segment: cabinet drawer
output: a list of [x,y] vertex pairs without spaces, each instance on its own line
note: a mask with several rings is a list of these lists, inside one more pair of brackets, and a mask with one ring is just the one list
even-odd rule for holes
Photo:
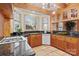
[[78,39],[77,38],[67,37],[66,36],[66,41],[72,43],[77,43]]

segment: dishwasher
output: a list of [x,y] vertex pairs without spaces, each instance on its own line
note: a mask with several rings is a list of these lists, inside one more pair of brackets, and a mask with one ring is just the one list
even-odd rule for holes
[[12,37],[7,37],[3,38],[0,42],[0,56],[31,56],[35,55],[35,53],[29,45],[27,41],[27,37],[19,36],[16,36]]
[[42,44],[46,45],[50,45],[50,34],[42,34]]

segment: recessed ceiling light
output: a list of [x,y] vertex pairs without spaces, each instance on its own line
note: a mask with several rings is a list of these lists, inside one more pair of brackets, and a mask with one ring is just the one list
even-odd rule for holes
[[55,14],[57,12],[53,11],[52,14]]

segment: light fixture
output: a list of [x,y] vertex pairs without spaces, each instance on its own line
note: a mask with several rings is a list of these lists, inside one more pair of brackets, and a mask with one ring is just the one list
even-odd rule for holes
[[50,10],[55,11],[58,9],[58,5],[54,3],[51,3],[50,6]]
[[43,7],[45,4],[46,3],[42,3]]
[[44,9],[48,9],[49,7],[48,8],[49,3],[42,3],[42,8]]
[[56,12],[54,11],[52,13],[54,16]]
[[45,9],[45,5],[47,4],[43,3],[42,4],[42,8]]

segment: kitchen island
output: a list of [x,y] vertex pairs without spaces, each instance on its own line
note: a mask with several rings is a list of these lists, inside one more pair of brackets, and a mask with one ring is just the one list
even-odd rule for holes
[[35,53],[32,49],[27,42],[27,38],[26,38],[22,36],[16,36],[12,37],[7,37],[3,38],[0,42],[0,55],[6,56],[4,55],[15,56],[26,56],[35,55]]

